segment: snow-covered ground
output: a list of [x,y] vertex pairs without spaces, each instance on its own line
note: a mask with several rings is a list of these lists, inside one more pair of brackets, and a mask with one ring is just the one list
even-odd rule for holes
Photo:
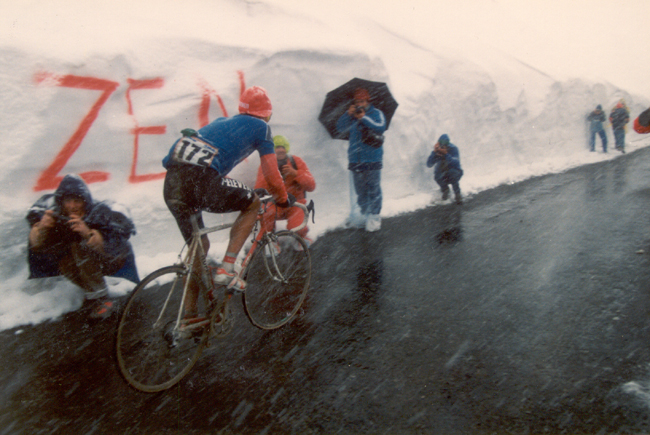
[[[388,83],[399,105],[386,139],[382,180],[384,218],[418,209],[440,200],[425,161],[438,137],[445,132],[459,148],[465,175],[460,184],[466,197],[501,184],[617,157],[609,129],[610,154],[588,153],[584,118],[599,103],[607,110],[624,97],[634,118],[649,105],[650,86],[633,74],[637,68],[647,73],[650,59],[629,47],[637,40],[648,40],[647,23],[637,29],[643,2],[628,2],[613,12],[606,2],[570,3],[554,24],[539,25],[560,3],[527,1],[524,15],[517,1],[459,1],[453,8],[427,0],[408,2],[398,8],[390,2],[214,1],[79,2],[63,1],[0,2],[0,132],[0,229],[1,233],[0,329],[41,322],[81,307],[82,292],[63,279],[27,280],[25,211],[41,195],[52,191],[54,177],[70,173],[87,173],[99,181],[89,184],[95,198],[117,200],[130,208],[139,233],[132,239],[141,276],[175,260],[183,242],[162,198],[161,160],[183,127],[199,128],[207,119],[236,114],[240,86],[265,86],[273,102],[272,131],[290,139],[291,152],[305,159],[317,181],[317,190],[311,196],[318,210],[311,234],[314,238],[343,224],[349,209],[346,142],[331,139],[317,118],[326,93],[354,76]],[[253,184],[259,160],[254,154],[230,175]],[[629,33],[591,27],[618,17],[625,20]],[[628,152],[650,144],[650,137],[639,136],[630,130],[627,139]],[[211,254],[221,258],[226,234],[214,236]],[[124,294],[133,287],[129,282],[111,280],[112,294]],[[208,224],[235,218],[208,216]],[[599,57],[586,40],[599,44]],[[580,17],[579,5],[592,13]],[[626,64],[613,56],[630,56]],[[590,40],[581,32],[594,31]],[[575,23],[574,34],[566,26]]]

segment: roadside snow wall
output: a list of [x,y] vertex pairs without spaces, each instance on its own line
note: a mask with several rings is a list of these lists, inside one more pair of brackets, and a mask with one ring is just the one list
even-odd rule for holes
[[[562,83],[512,59],[497,59],[486,64],[439,56],[385,33],[386,55],[342,51],[296,50],[272,51],[226,46],[195,40],[152,41],[145,49],[117,54],[95,53],[80,61],[44,57],[10,48],[2,49],[0,96],[2,102],[0,160],[0,195],[3,248],[2,275],[27,276],[25,259],[27,226],[23,215],[34,200],[55,188],[58,178],[68,173],[85,174],[95,198],[116,200],[130,207],[139,232],[133,240],[142,274],[174,259],[183,242],[162,198],[162,158],[183,127],[197,128],[216,117],[237,114],[237,100],[242,87],[257,85],[267,88],[273,102],[272,131],[291,140],[291,152],[304,158],[317,180],[317,190],[309,196],[317,203],[317,223],[311,227],[313,236],[343,223],[349,209],[346,141],[332,140],[317,119],[326,93],[354,76],[388,83],[400,105],[387,133],[382,178],[385,217],[429,205],[436,190],[425,162],[438,136],[446,132],[460,149],[465,176],[461,183],[465,195],[539,174],[561,171],[586,161],[585,116],[599,103],[607,110],[620,98],[625,98],[634,115],[649,103],[607,84],[595,84],[577,80]],[[255,154],[233,171],[231,177],[253,184],[259,160]],[[606,158],[592,153],[588,161]],[[632,133],[627,140],[633,143],[639,139]],[[222,255],[217,243],[214,256]]]

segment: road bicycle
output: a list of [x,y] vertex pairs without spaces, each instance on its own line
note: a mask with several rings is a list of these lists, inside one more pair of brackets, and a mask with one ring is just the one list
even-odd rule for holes
[[[229,303],[235,291],[213,283],[213,267],[208,266],[201,236],[232,227],[232,222],[200,230],[195,215],[192,219],[193,233],[191,241],[180,250],[178,263],[157,270],[148,275],[136,286],[124,308],[117,328],[116,345],[117,360],[121,374],[130,385],[143,392],[155,392],[167,389],[178,383],[191,369],[211,339],[225,337],[233,328],[233,314]],[[276,329],[290,322],[299,311],[307,295],[311,276],[311,260],[308,245],[296,232],[305,227],[311,212],[313,217],[313,201],[307,206],[297,202],[293,204],[304,211],[304,222],[290,231],[267,232],[262,224],[263,214],[273,199],[268,193],[260,198],[262,202],[252,234],[252,244],[242,262],[239,276],[248,283],[242,297],[244,310],[252,325],[265,330]],[[184,317],[188,292],[199,287],[198,312],[205,314],[187,321]],[[201,261],[194,261],[198,255]],[[185,247],[189,247],[184,257]]]

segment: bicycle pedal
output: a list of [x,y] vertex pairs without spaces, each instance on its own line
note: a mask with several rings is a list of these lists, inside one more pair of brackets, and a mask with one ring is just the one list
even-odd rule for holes
[[229,305],[225,310],[219,313],[219,320],[214,322],[213,325],[212,337],[218,338],[222,338],[229,334],[232,331],[234,323],[234,319],[231,307]]

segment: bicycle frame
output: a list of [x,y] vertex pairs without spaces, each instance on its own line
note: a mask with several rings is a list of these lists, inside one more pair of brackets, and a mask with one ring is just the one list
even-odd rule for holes
[[[155,392],[170,388],[182,379],[191,369],[211,339],[224,338],[233,328],[233,317],[229,304],[237,290],[215,285],[211,269],[208,265],[202,239],[207,234],[232,227],[232,222],[200,230],[197,214],[191,219],[192,237],[183,247],[175,264],[161,268],[149,274],[137,285],[123,310],[117,331],[116,345],[117,361],[122,375],[131,386],[145,392]],[[244,257],[239,275],[251,285],[241,296],[244,310],[252,325],[265,330],[276,329],[288,323],[298,312],[307,295],[311,274],[310,252],[306,243],[297,235],[289,231],[267,232],[263,218],[271,197],[264,196],[253,229],[251,247]],[[305,213],[303,224],[292,231],[300,231],[307,223],[312,207],[296,203]],[[202,315],[185,317],[187,308]],[[276,250],[275,246],[285,246],[282,250]]]
[[[201,242],[202,236],[232,227],[234,223],[227,223],[211,227],[201,229],[198,225],[198,215],[192,215],[190,218],[193,231],[192,238],[185,258],[180,262],[187,268],[187,275],[191,277],[194,271],[196,255],[200,255],[201,260],[201,279],[206,289],[210,289],[214,288],[214,283],[206,263],[206,253]],[[242,263],[242,271],[245,271],[256,249],[262,240],[272,234],[264,230],[262,219],[267,206],[270,202],[271,196],[265,196],[261,198],[262,202],[255,224],[253,231],[255,234],[251,248],[245,257]],[[184,310],[186,298],[188,293],[190,280],[186,280],[184,286],[181,303],[174,332],[178,332],[179,330]],[[295,202],[293,206],[301,208],[304,214],[304,221],[297,227],[292,229],[291,232],[298,232],[306,226],[309,220],[310,208],[299,202]],[[276,273],[271,273],[274,280],[281,281],[285,280],[278,268],[275,257],[271,256],[274,267]],[[159,326],[158,323],[166,309],[171,296],[171,290],[164,304],[159,317],[154,326]],[[178,257],[182,258],[182,250]],[[210,298],[213,296],[209,293]],[[280,279],[276,278],[278,275]]]

